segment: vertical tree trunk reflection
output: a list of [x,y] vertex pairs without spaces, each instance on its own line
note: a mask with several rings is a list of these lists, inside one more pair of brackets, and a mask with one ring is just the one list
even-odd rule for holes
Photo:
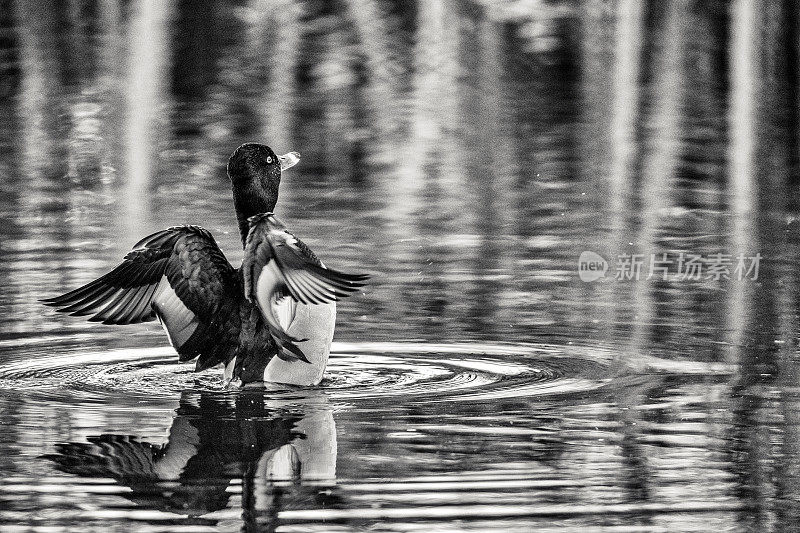
[[[610,232],[605,254],[612,270],[618,254],[631,253],[628,219],[633,213],[630,199],[633,175],[637,156],[636,127],[639,120],[641,58],[643,46],[644,4],[635,0],[624,0],[619,3],[617,20],[611,132],[612,145],[608,185],[609,189],[608,208]],[[615,324],[627,322],[633,319],[630,296],[625,294],[630,288],[629,284],[609,285],[605,295],[606,299],[600,306],[609,311],[606,315],[609,327],[604,329],[613,335]],[[623,352],[622,356],[627,358],[629,354]]]
[[[653,95],[647,130],[648,134],[643,159],[641,180],[639,189],[641,199],[638,220],[638,231],[634,253],[643,254],[647,266],[650,262],[651,255],[664,252],[660,245],[659,232],[664,214],[673,204],[672,192],[675,188],[675,176],[679,166],[684,134],[683,128],[684,74],[684,35],[689,6],[687,1],[673,0],[666,5],[664,27],[654,65]],[[652,279],[644,279],[650,276],[650,272],[643,272],[639,282],[634,283],[633,302],[636,317],[629,352],[631,357],[645,353],[659,315],[664,316],[656,310],[656,295],[659,300],[658,305],[668,308],[671,302],[663,302],[666,291],[658,291],[659,277],[656,273]]]
[[[757,248],[754,222],[756,218],[755,152],[756,148],[755,131],[758,123],[757,112],[759,71],[757,67],[757,10],[754,4],[745,0],[740,0],[732,4],[730,36],[730,90],[728,119],[730,144],[728,157],[731,223],[731,253],[735,256],[739,254],[752,255]],[[750,311],[748,303],[751,297],[752,284],[738,283],[730,286],[727,316],[730,321],[730,361],[738,364],[742,359],[741,348]]]
[[127,106],[125,133],[125,188],[123,194],[124,200],[121,211],[121,225],[130,241],[135,242],[150,218],[150,190],[152,179],[158,168],[158,144],[163,135],[165,97],[166,76],[169,66],[168,60],[169,28],[173,6],[171,1],[149,0],[138,0],[133,6],[133,14],[129,36]]

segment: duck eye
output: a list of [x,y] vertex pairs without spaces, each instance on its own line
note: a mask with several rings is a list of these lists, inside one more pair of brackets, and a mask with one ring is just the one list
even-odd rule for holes
[[271,156],[268,156],[266,160],[267,163],[270,164],[274,161],[273,160]]

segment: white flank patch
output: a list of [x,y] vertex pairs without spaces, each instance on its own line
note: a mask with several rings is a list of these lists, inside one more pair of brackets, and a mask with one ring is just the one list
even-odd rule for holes
[[335,328],[336,306],[335,301],[327,304],[309,304],[295,303],[296,307],[294,318],[286,331],[290,335],[296,338],[308,340],[297,344],[312,364],[301,361],[286,362],[274,356],[264,370],[264,380],[272,382],[299,385],[315,385],[320,382],[328,361],[331,342]]
[[166,332],[171,345],[177,350],[188,340],[197,328],[198,322],[196,317],[184,304],[172,288],[166,277],[162,277],[153,299],[153,305]]

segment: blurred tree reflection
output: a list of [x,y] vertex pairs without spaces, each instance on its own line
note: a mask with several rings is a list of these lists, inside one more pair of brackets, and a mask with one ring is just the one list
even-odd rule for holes
[[[798,54],[796,1],[785,1],[761,11],[748,2],[471,1],[344,0],[337,2],[270,0],[135,1],[74,0],[66,2],[2,2],[0,13],[2,169],[8,174],[3,209],[18,226],[76,243],[122,232],[120,251],[152,227],[183,222],[210,223],[235,258],[239,248],[227,233],[230,220],[224,164],[232,148],[249,139],[303,154],[303,164],[286,174],[279,209],[341,266],[363,263],[381,275],[360,309],[343,307],[342,335],[527,340],[550,336],[620,344],[624,367],[652,348],[677,350],[673,356],[705,360],[775,359],[773,323],[793,331],[795,300],[782,288],[796,279],[797,268],[785,248],[796,232]],[[759,284],[720,280],[580,283],[574,262],[583,249],[604,254],[612,279],[618,254],[762,253],[766,261]],[[44,218],[42,206],[59,206],[60,214]],[[760,347],[753,356],[741,352],[748,342]],[[69,273],[70,257],[56,258]]]

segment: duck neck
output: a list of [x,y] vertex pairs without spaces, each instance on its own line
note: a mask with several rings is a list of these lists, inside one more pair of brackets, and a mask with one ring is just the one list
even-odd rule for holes
[[242,241],[243,247],[245,246],[247,237],[250,229],[248,219],[253,216],[259,214],[273,211],[276,203],[276,198],[266,198],[262,195],[254,194],[238,194],[234,190],[234,202],[240,234]]

